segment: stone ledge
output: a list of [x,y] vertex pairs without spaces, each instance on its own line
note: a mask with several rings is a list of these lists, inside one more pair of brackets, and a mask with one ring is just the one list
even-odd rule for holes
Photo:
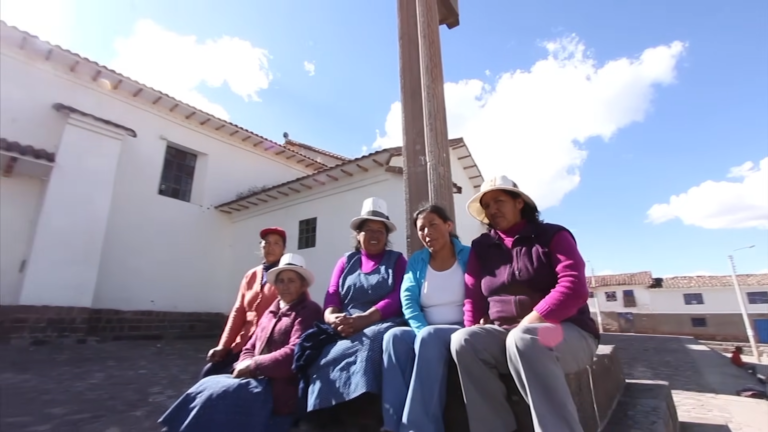
[[[578,411],[583,431],[597,431],[607,422],[622,393],[625,383],[623,372],[620,360],[612,344],[599,346],[592,364],[589,370],[586,368],[574,373],[565,375]],[[510,377],[506,384],[511,396],[511,403],[519,424],[518,432],[534,432],[529,407],[520,394]],[[590,369],[592,377],[592,381],[590,384]]]
[[20,305],[12,306],[4,306],[0,310],[0,339],[14,342],[25,341],[35,344],[73,340],[80,344],[83,339],[97,338],[104,341],[193,338],[218,338],[224,326],[227,316],[219,313],[152,311],[125,311],[109,309],[97,309],[73,307],[37,306]]
[[605,432],[679,432],[679,420],[671,391],[667,382],[661,381],[633,380],[627,380],[624,391],[606,426],[601,430]]

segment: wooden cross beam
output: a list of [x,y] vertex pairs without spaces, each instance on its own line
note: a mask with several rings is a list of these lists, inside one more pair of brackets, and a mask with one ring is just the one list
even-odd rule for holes
[[458,0],[398,0],[398,23],[400,62],[401,97],[403,125],[404,191],[406,204],[406,231],[408,255],[422,247],[410,218],[417,209],[428,203],[435,203],[444,206],[450,215],[454,218],[453,187],[448,140],[439,26],[444,25],[451,29],[459,25]]

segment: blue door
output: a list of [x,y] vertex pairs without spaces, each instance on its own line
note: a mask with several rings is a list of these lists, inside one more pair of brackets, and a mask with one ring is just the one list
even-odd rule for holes
[[754,319],[754,324],[757,336],[758,343],[768,343],[768,319]]

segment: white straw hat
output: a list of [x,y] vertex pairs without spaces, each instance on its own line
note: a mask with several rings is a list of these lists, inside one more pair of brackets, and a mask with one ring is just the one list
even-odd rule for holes
[[267,281],[270,285],[274,285],[276,277],[281,271],[286,270],[294,271],[302,275],[307,281],[309,286],[313,285],[315,279],[313,273],[308,269],[306,267],[304,258],[300,255],[292,253],[287,253],[282,256],[277,267],[272,269],[267,272]]
[[516,183],[505,176],[502,175],[493,177],[483,182],[479,192],[470,199],[466,207],[469,214],[476,219],[485,224],[489,223],[481,204],[480,203],[482,196],[486,193],[495,190],[504,190],[514,192],[520,195],[521,198],[529,204],[536,207],[535,203],[528,195],[521,191]]
[[394,223],[392,223],[388,215],[386,202],[380,198],[372,197],[364,200],[360,216],[353,219],[350,223],[350,228],[354,231],[356,231],[363,220],[373,220],[380,221],[386,224],[389,229],[389,233],[392,233],[396,231],[396,227]]

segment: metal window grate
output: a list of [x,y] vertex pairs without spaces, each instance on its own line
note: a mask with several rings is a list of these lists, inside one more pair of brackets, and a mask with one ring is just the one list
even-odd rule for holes
[[181,200],[186,202],[190,201],[197,157],[197,155],[171,146],[167,146],[166,151],[159,189],[159,194],[168,197]]
[[317,217],[306,219],[299,221],[298,250],[314,248],[316,245]]

